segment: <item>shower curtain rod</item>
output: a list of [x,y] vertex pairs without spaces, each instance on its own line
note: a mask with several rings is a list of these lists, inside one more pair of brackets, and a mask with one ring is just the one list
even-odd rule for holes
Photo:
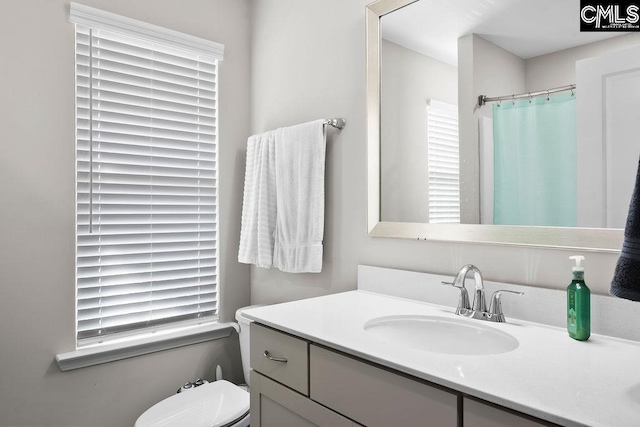
[[536,97],[546,95],[548,96],[549,94],[571,90],[572,91],[576,89],[576,84],[571,84],[564,86],[558,87],[545,90],[511,95],[495,97],[487,97],[486,95],[482,95],[478,96],[478,105],[481,106],[489,102],[501,101],[506,100],[511,100]]
[[325,125],[329,125],[336,128],[340,129],[344,128],[346,124],[346,120],[343,118],[334,118],[332,119],[325,119],[323,123]]

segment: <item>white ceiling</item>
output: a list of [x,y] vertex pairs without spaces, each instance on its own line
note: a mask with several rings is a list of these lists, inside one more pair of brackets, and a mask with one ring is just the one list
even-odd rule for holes
[[620,32],[579,32],[579,19],[580,0],[421,0],[381,18],[381,27],[383,38],[453,65],[457,65],[457,38],[474,33],[524,59],[533,57],[625,34]]

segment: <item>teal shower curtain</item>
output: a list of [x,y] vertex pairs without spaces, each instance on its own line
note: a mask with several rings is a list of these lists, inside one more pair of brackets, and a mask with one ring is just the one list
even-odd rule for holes
[[508,101],[493,105],[494,158],[494,224],[507,225],[551,226],[577,226],[577,165],[575,93],[552,95],[548,101],[546,96],[512,102]]

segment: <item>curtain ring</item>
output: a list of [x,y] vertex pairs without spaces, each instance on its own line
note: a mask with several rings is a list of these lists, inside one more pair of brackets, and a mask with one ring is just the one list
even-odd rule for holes
[[571,87],[571,96],[574,96],[574,87]]
[[515,106],[515,94],[512,94],[512,105]]
[[547,101],[549,101],[549,90],[548,89],[546,90],[547,96]]
[[503,100],[499,99],[498,102],[497,106],[500,107],[501,105],[501,101]]
[[528,93],[529,99],[529,103],[532,103],[532,97],[531,92]]

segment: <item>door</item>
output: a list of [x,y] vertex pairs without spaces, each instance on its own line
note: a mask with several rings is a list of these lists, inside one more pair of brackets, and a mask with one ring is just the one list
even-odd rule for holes
[[634,184],[640,153],[640,46],[582,60],[576,62],[578,166],[578,227],[616,228],[624,228]]

